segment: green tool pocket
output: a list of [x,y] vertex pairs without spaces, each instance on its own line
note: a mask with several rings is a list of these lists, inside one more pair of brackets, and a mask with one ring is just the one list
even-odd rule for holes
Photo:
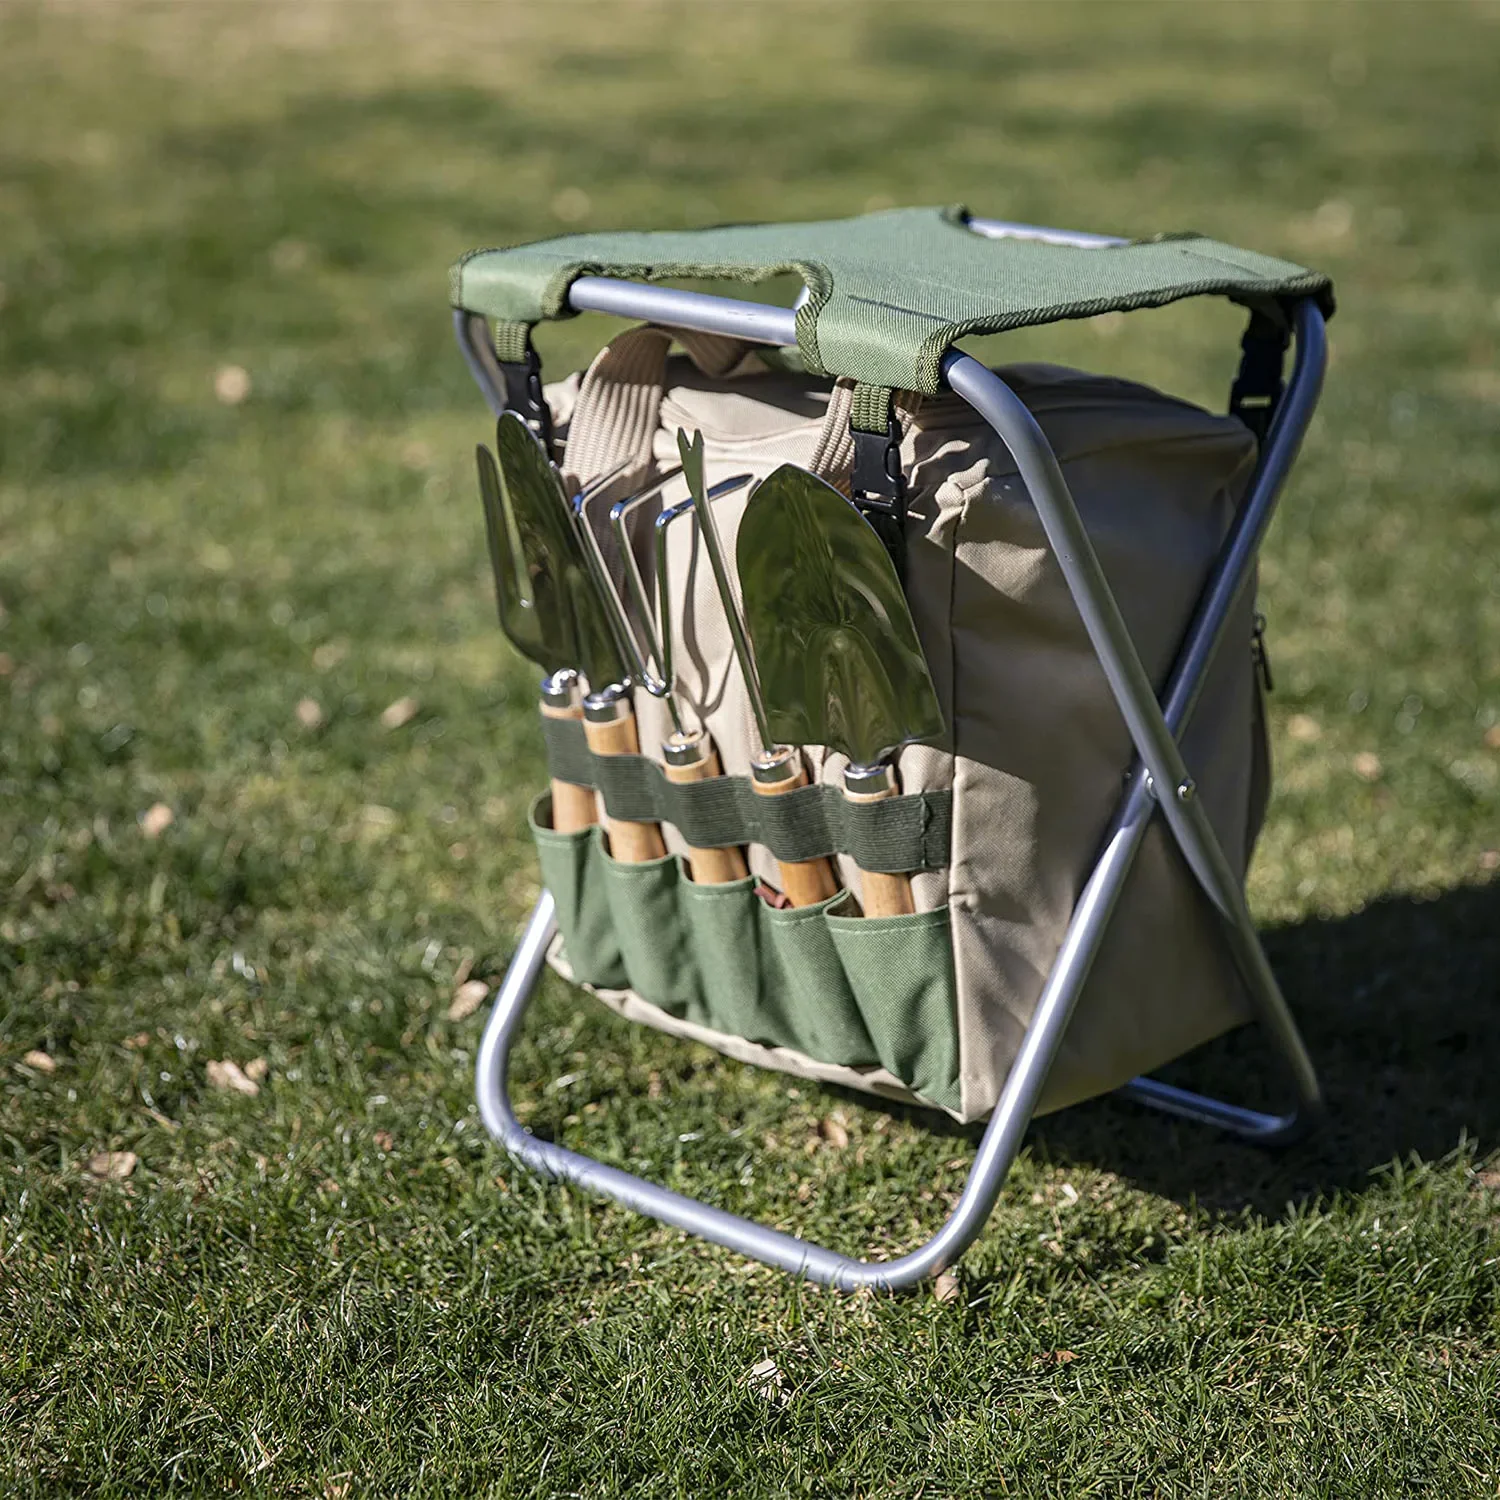
[[537,850],[543,884],[553,896],[565,955],[577,980],[603,988],[622,988],[629,982],[622,953],[617,939],[602,870],[603,850],[594,846],[603,834],[596,827],[573,833],[560,833],[551,828],[551,794],[543,793],[533,804],[528,817]]
[[600,829],[561,835],[543,825],[550,810],[540,798],[531,816],[544,882],[554,897],[565,954],[577,980],[602,988],[629,989],[671,1017],[764,1046],[791,1049],[817,1061],[859,1069],[885,1068],[926,1101],[956,1110],[959,1106],[956,1000],[951,931],[947,909],[877,920],[838,914],[850,904],[844,891],[818,906],[777,910],[756,895],[754,877],[722,885],[696,884],[676,855],[640,864],[622,864],[606,853]]

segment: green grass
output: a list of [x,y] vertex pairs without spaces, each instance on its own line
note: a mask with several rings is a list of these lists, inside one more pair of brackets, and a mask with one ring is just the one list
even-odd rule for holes
[[[9,1494],[542,1495],[1493,1495],[1500,1491],[1500,900],[1500,552],[1498,11],[1492,6],[382,7],[326,4],[6,7],[0,24],[0,1352],[0,1486]],[[497,639],[467,456],[486,419],[448,336],[444,268],[463,249],[585,225],[683,225],[958,200],[995,215],[1143,233],[1186,226],[1328,267],[1341,289],[1328,394],[1266,557],[1280,784],[1251,884],[1273,958],[1326,1078],[1334,1118],[1315,1141],[1269,1157],[1105,1100],[1039,1123],[951,1302],[819,1294],[590,1199],[535,1184],[486,1143],[470,1099],[480,1016],[445,1018],[457,969],[496,980],[536,887],[522,811],[543,774],[530,673]],[[889,1253],[929,1232],[961,1185],[972,1137],[631,1029],[549,980],[515,1060],[521,1111],[538,1131],[849,1251]],[[986,347],[1128,372],[1221,404],[1238,320],[1207,306],[1042,331]],[[1253,1034],[1211,1046],[1174,1075],[1253,1095],[1276,1084]],[[255,1099],[208,1089],[208,1060],[265,1058],[270,1072]],[[545,335],[552,371],[587,357],[610,325],[584,318]],[[97,1181],[87,1164],[101,1150],[137,1153],[128,1180]],[[749,1372],[767,1355],[782,1369],[781,1401],[758,1394]],[[249,371],[248,400],[215,400],[222,366]],[[153,841],[137,820],[160,801],[176,819]],[[380,711],[409,694],[417,716],[387,731]],[[836,1150],[816,1127],[837,1110],[851,1140]]]

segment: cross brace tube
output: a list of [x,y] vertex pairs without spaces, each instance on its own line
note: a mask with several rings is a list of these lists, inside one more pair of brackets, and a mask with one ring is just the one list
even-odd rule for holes
[[[1143,1104],[1268,1145],[1291,1139],[1322,1106],[1317,1076],[1258,940],[1244,896],[1193,789],[1178,746],[1317,404],[1327,360],[1322,316],[1310,299],[1295,306],[1296,362],[1247,491],[1198,603],[1160,704],[1156,698],[1053,453],[1034,418],[1001,378],[969,356],[952,351],[942,365],[946,383],[990,423],[1015,459],[1131,735],[1137,758],[979,1147],[958,1202],[938,1233],[916,1250],[888,1262],[863,1262],[726,1212],[533,1136],[514,1115],[505,1086],[510,1046],[556,931],[554,902],[545,890],[535,906],[497,997],[476,1058],[477,1100],[486,1129],[522,1164],[543,1176],[575,1184],[692,1234],[793,1274],[844,1290],[905,1288],[952,1265],[981,1231],[1009,1171],[1157,803],[1198,884],[1221,919],[1226,940],[1253,1006],[1291,1072],[1297,1107],[1283,1115],[1266,1114],[1141,1077],[1119,1091]],[[571,306],[782,345],[795,344],[794,316],[789,310],[591,276],[572,284]],[[455,313],[455,328],[466,359],[492,407],[505,400],[474,344],[484,337],[483,321]]]

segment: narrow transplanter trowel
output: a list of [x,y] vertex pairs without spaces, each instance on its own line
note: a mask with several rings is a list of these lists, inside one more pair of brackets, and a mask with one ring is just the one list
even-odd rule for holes
[[[873,529],[843,495],[804,469],[784,464],[763,481],[749,499],[738,532],[737,561],[745,614],[771,731],[778,740],[795,745],[822,745],[848,756],[843,793],[851,803],[877,802],[900,794],[894,758],[904,744],[942,736],[943,716],[891,556]],[[862,871],[863,906],[866,916],[898,915],[914,911],[909,874]]]
[[[504,412],[497,423],[497,463],[481,446],[477,455],[502,626],[514,644],[544,669],[542,714],[552,717],[582,717],[590,749],[597,754],[633,753],[638,749],[627,662],[591,555],[586,551],[560,479],[540,444],[515,413]],[[643,862],[666,853],[658,825],[605,817],[612,855],[623,862]],[[568,832],[593,822],[593,794],[586,788],[553,781],[555,827]],[[588,697],[581,697],[580,671],[587,680]]]

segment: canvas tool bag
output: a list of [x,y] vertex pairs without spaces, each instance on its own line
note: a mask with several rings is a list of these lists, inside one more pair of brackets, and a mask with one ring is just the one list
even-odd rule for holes
[[[661,821],[669,856],[643,865],[614,862],[599,831],[553,832],[544,796],[532,813],[543,878],[558,903],[552,966],[626,1017],[699,1041],[743,1061],[936,1107],[968,1122],[994,1107],[1121,792],[1132,749],[1128,733],[1012,458],[996,434],[958,397],[896,394],[907,492],[905,588],[950,734],[942,743],[909,746],[899,755],[900,799],[851,810],[840,793],[841,756],[811,746],[805,753],[814,786],[781,798],[752,796],[748,760],[758,741],[711,576],[687,521],[669,528],[679,699],[716,742],[726,777],[686,788],[668,785],[658,768],[669,721],[663,703],[637,688],[640,757],[591,757],[576,722],[546,723],[552,775],[599,787],[612,816]],[[1035,363],[1001,370],[1051,442],[1138,649],[1159,691],[1254,464],[1255,440],[1243,424],[1126,381]],[[709,482],[796,462],[848,491],[854,386],[771,367],[729,339],[639,328],[618,337],[587,371],[547,391],[568,478],[586,481],[625,461],[629,469],[595,502],[591,520],[609,550],[608,506],[677,460],[677,429],[703,432]],[[1052,1110],[1111,1089],[1248,1019],[1240,984],[1212,927],[1216,921],[1159,818],[1148,834],[1043,1093],[1040,1110]],[[1253,650],[1253,600],[1245,590],[1182,747],[1228,860],[1243,874],[1265,810],[1269,764]],[[865,919],[846,893],[820,906],[778,910],[755,891],[757,878],[775,884],[777,860],[834,855],[847,890],[859,895],[859,868],[913,872],[915,915]],[[753,875],[731,885],[693,884],[680,857],[687,845],[744,844]],[[715,507],[731,551],[746,490]],[[663,490],[664,505],[686,497],[681,479]],[[650,547],[635,549],[649,583]]]

